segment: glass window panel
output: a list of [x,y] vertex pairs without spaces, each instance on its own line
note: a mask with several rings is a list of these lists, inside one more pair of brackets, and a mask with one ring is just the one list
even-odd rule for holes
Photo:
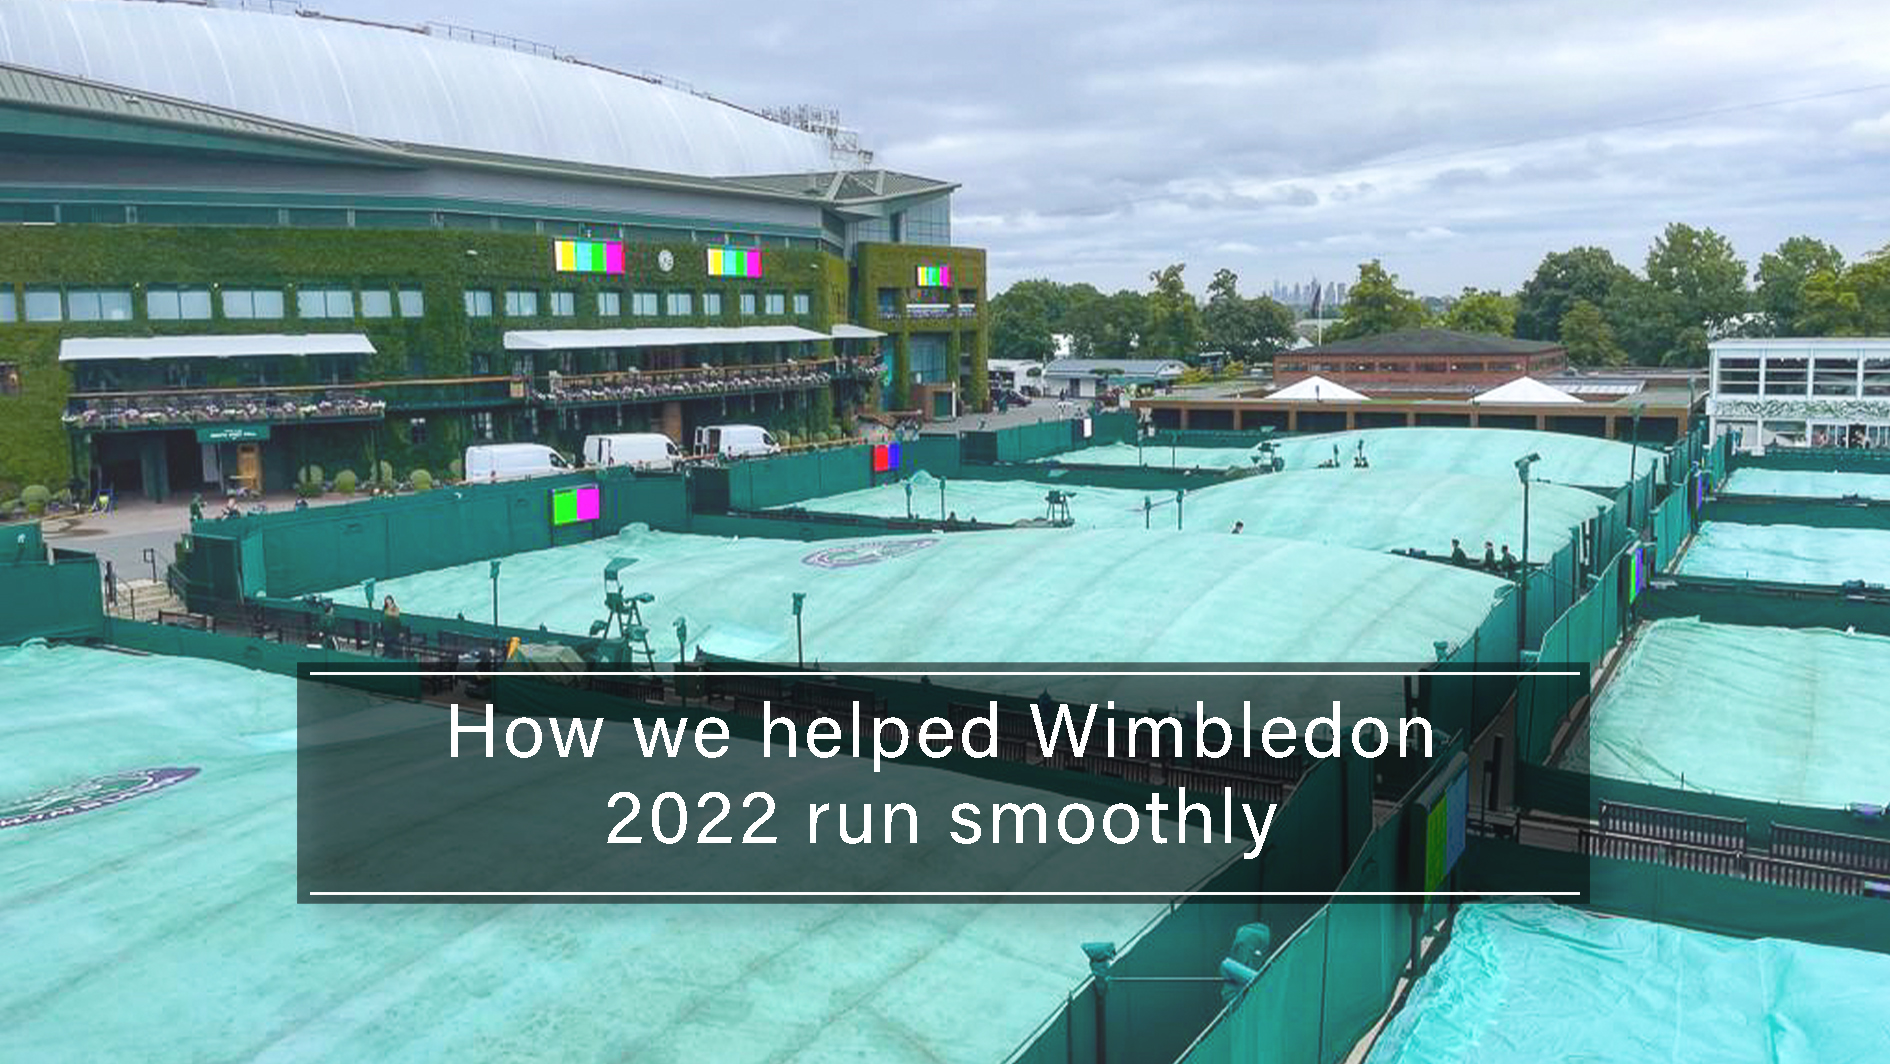
[[493,293],[489,290],[477,290],[469,289],[464,292],[465,313],[470,317],[490,317],[493,312]]
[[391,293],[384,289],[365,289],[360,292],[362,316],[366,318],[389,318],[394,313]]
[[419,318],[424,316],[424,295],[421,289],[415,288],[403,288],[398,291],[398,304],[400,316],[407,318]]

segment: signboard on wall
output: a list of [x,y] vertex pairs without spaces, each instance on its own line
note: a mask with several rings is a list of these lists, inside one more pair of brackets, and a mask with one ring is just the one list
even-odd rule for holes
[[950,265],[920,265],[916,267],[917,286],[921,288],[932,288],[951,287],[953,282]]
[[1441,889],[1467,846],[1469,759],[1459,751],[1413,801],[1406,854],[1406,879],[1414,889],[1430,894]]
[[215,443],[269,440],[271,427],[267,424],[234,424],[217,426],[200,426],[196,428],[196,437],[199,443]]
[[751,247],[719,246],[706,249],[706,271],[708,276],[721,277],[758,278],[762,276],[761,248]]
[[622,242],[559,239],[554,241],[554,268],[560,272],[622,274],[624,270],[624,251]]
[[601,513],[600,488],[594,485],[554,489],[551,496],[552,508],[552,523],[554,527],[597,520]]

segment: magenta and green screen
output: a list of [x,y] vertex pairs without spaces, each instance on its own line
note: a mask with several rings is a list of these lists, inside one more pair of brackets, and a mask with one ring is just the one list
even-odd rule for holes
[[931,266],[921,265],[916,267],[918,287],[948,287],[952,285],[951,267],[947,265],[937,265]]
[[554,527],[599,519],[601,510],[599,486],[591,485],[569,488],[554,489],[552,493],[552,523]]
[[757,278],[762,275],[761,249],[751,247],[725,247],[706,248],[707,260],[707,275],[714,277],[730,277]]
[[567,240],[554,240],[554,263],[556,271],[567,272],[619,274],[624,273],[624,251],[622,242],[611,241]]

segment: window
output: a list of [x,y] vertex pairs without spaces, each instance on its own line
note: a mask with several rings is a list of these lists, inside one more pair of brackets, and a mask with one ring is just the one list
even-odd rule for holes
[[363,289],[360,294],[361,313],[363,318],[388,318],[393,316],[393,303],[391,291],[384,289]]
[[1819,396],[1850,396],[1858,394],[1857,359],[1853,357],[1844,358],[1818,357],[1814,363],[1812,393]]
[[703,294],[702,309],[704,315],[710,317],[720,317],[723,312],[722,295],[718,292],[707,292]]
[[297,312],[299,317],[305,319],[319,319],[330,318],[343,319],[353,317],[352,292],[345,288],[303,287],[297,291]]
[[1801,357],[1784,358],[1776,357],[1765,360],[1763,393],[1770,395],[1802,396],[1806,394],[1808,369],[1808,359]]
[[283,291],[276,289],[224,288],[221,293],[221,297],[224,317],[230,319],[281,319],[284,314],[284,304]]
[[1862,395],[1877,397],[1890,396],[1890,358],[1872,357],[1864,359]]
[[408,422],[409,443],[416,445],[427,443],[427,423],[425,417],[415,417]]
[[658,312],[658,302],[656,293],[644,291],[632,292],[632,315],[642,317],[655,317]]
[[756,295],[752,292],[741,292],[739,296],[738,312],[742,317],[751,317],[756,315]]
[[493,293],[489,290],[468,289],[463,292],[465,312],[468,317],[491,317],[493,312]]
[[797,316],[805,316],[810,313],[811,299],[810,294],[805,292],[796,292],[793,296],[793,313]]
[[18,395],[21,391],[21,385],[19,367],[17,363],[9,362],[0,362],[0,395]]
[[550,311],[552,316],[559,317],[570,317],[575,315],[575,293],[571,291],[553,291],[550,295]]
[[146,291],[147,315],[151,320],[203,320],[211,317],[211,299],[209,289],[204,287],[162,286],[149,286]]
[[598,291],[597,296],[597,314],[601,317],[618,317],[621,313],[621,293],[614,291]]
[[894,288],[879,288],[877,294],[878,317],[887,319],[896,317],[898,313],[898,290]]
[[471,414],[471,428],[474,438],[481,440],[490,440],[494,438],[493,415],[490,411],[476,411]]
[[1720,361],[1718,390],[1721,394],[1756,395],[1759,390],[1759,363],[1757,358],[1725,358]]
[[399,315],[404,318],[419,318],[424,316],[424,296],[422,290],[418,288],[400,288],[397,293]]
[[673,317],[688,316],[693,313],[693,297],[691,292],[669,292],[666,297],[666,314]]
[[478,376],[488,375],[490,371],[490,355],[483,353],[475,352],[469,355],[470,363],[470,368],[473,375]]
[[505,292],[505,314],[509,317],[531,317],[538,315],[538,293],[534,290],[510,289]]
[[0,323],[9,323],[17,320],[17,311],[16,298],[12,286],[0,282]]
[[68,291],[67,296],[68,317],[74,321],[129,321],[132,316],[132,298],[129,290],[76,288]]
[[768,292],[765,297],[765,314],[771,316],[785,315],[786,302],[785,294],[780,292]]

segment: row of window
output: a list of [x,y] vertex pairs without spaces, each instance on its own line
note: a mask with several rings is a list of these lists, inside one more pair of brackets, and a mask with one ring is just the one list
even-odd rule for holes
[[[280,289],[150,285],[144,291],[145,317],[151,321],[208,320],[219,297],[225,319],[284,319],[286,294]],[[23,313],[10,287],[0,286],[0,322],[131,321],[135,315],[132,289],[30,287],[24,292]],[[344,287],[303,286],[296,291],[296,316],[302,319],[417,318],[425,315],[424,294],[416,287],[351,289]],[[812,312],[810,292],[739,292],[738,313],[744,317],[773,316],[807,316]],[[630,292],[630,315],[638,317],[692,317],[696,312],[698,292]],[[507,317],[537,317],[540,313],[540,292],[532,289],[507,289],[499,304]],[[495,292],[488,289],[469,289],[464,292],[464,312],[471,317],[491,317],[495,310]],[[567,289],[548,292],[547,311],[551,317],[574,317],[578,294]],[[621,317],[624,292],[606,290],[595,293],[595,307],[598,317]],[[719,318],[724,312],[722,292],[699,293],[702,315]]]
[[[532,289],[507,289],[495,303],[495,292],[484,289],[467,289],[464,293],[464,310],[468,317],[491,317],[497,304],[507,317],[534,317],[540,314],[540,293]],[[629,314],[634,317],[693,317],[696,311],[698,293],[686,291],[634,291],[629,293]],[[737,313],[744,317],[755,317],[759,306],[761,315],[778,317],[788,315],[791,298],[792,315],[804,317],[811,313],[811,293],[757,292],[745,291],[737,294]],[[623,316],[624,293],[612,290],[595,292],[595,315],[606,318]],[[575,317],[577,293],[570,291],[549,292],[549,315],[553,317]],[[717,318],[725,312],[722,292],[704,292],[699,294],[702,315]]]
[[[150,285],[144,291],[145,317],[152,321],[210,320],[214,303],[220,298],[224,319],[281,319],[286,315],[284,290],[269,288],[224,288],[214,291],[208,286]],[[80,288],[28,287],[18,307],[11,287],[0,286],[0,322],[131,321],[134,316],[133,290],[123,288]],[[416,287],[360,289],[359,293],[343,287],[303,287],[296,294],[297,316],[304,319],[353,318],[358,315],[364,318],[421,317],[424,313],[424,294]]]
[[[1356,360],[1325,362],[1313,362],[1302,360],[1276,359],[1275,372],[1353,373],[1472,373],[1519,372],[1525,369],[1524,363],[1514,360],[1486,361],[1469,361],[1436,359],[1411,361],[1379,360]],[[1559,359],[1536,359],[1527,367],[1537,371],[1546,371],[1561,368],[1564,363]]]
[[1860,358],[1853,356],[1820,356],[1814,360],[1803,357],[1723,357],[1715,367],[1715,391],[1720,394],[1739,395],[1858,397],[1890,397],[1890,358],[1874,357]]

